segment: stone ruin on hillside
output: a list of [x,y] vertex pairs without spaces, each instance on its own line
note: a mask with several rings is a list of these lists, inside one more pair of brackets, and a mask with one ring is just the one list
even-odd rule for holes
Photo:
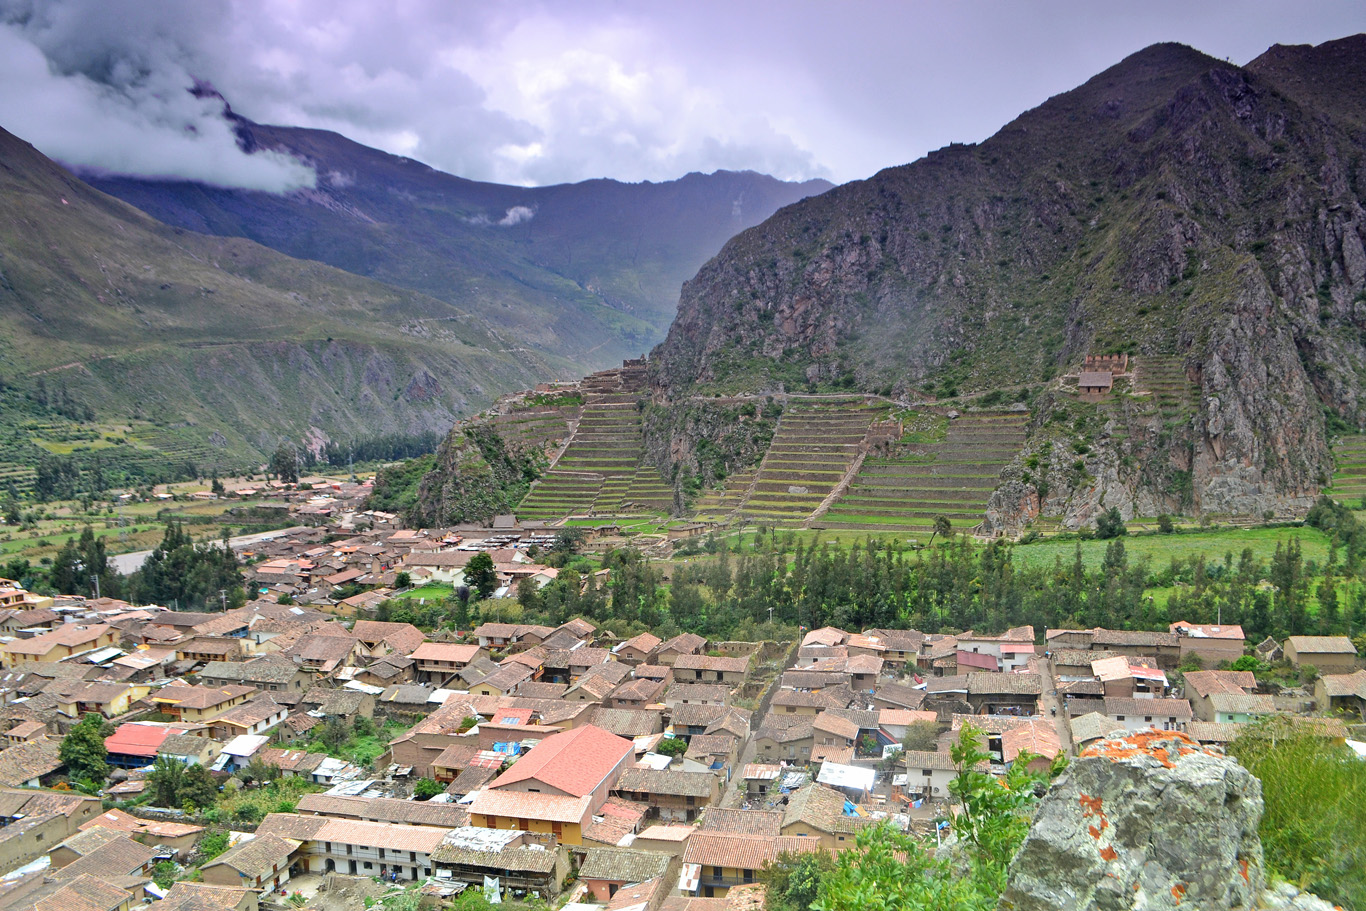
[[1330,904],[1283,884],[1268,889],[1258,828],[1264,808],[1260,781],[1237,762],[1176,732],[1115,733],[1085,749],[1041,802],[1029,833],[1010,868],[1008,885],[999,903],[1000,911],[1098,911],[1192,909],[1203,911],[1330,911]]

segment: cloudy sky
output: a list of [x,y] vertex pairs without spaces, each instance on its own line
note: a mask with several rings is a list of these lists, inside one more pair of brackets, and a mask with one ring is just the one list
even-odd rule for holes
[[955,141],[980,141],[1018,114],[1155,41],[1179,41],[1240,64],[1274,43],[1315,43],[1366,30],[1366,4],[1356,0],[1277,2],[1021,2],[697,0],[682,2],[403,0],[0,0],[0,125],[65,163],[84,168],[280,191],[311,183],[312,171],[289,158],[241,154],[212,100],[197,100],[185,90],[197,80],[213,83],[238,112],[256,121],[323,128],[462,176],[530,186],[600,177],[664,180],[695,170],[752,169],[787,178],[857,179]]

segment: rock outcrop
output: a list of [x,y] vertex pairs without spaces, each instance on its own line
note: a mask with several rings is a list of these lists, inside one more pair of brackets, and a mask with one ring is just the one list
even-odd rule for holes
[[[1366,426],[1366,199],[1359,160],[1366,134],[1357,98],[1366,96],[1366,35],[1316,48],[1279,51],[1243,68],[1170,43],[1151,47],[1024,114],[981,145],[956,145],[792,206],[734,239],[684,287],[674,325],[651,361],[658,383],[669,397],[826,388],[855,389],[914,400],[1007,389],[1028,399],[1035,419],[1029,452],[1003,479],[1020,483],[994,501],[985,531],[1014,533],[1038,511],[1074,528],[1114,506],[1126,517],[1164,513],[1301,515],[1330,479],[1329,427]],[[1081,407],[1058,375],[1074,371],[1087,353],[1127,351],[1140,363],[1137,385],[1120,386],[1101,408]],[[1169,364],[1173,383],[1147,388],[1145,368]]]
[[1268,889],[1258,828],[1263,808],[1260,781],[1234,760],[1179,733],[1150,731],[1112,735],[1086,749],[1042,801],[1028,836],[1012,864],[1009,882],[1000,902],[1000,911],[1116,911],[1120,909],[1230,911],[1237,909],[1329,909],[1330,904],[1282,885]]

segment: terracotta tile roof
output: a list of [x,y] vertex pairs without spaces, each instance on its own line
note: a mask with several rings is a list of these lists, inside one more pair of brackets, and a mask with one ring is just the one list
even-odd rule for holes
[[711,772],[695,772],[633,768],[629,768],[623,771],[614,789],[618,791],[666,796],[705,798],[712,795],[716,787],[716,775]]
[[410,654],[415,661],[437,661],[461,663],[468,663],[472,661],[479,655],[481,648],[478,644],[463,645],[454,643],[423,642]]
[[644,709],[617,709],[596,707],[592,716],[592,724],[619,736],[629,738],[656,733],[663,729],[661,712]]
[[229,685],[221,687],[169,685],[151,694],[150,698],[155,703],[174,705],[183,708],[201,710],[208,709],[256,692],[255,687],[243,685]]
[[569,731],[552,735],[539,742],[490,786],[496,789],[522,781],[535,780],[561,791],[579,796],[592,792],[622,761],[634,753],[633,743],[593,725],[586,725]]
[[[1232,742],[1247,726],[1240,723],[1228,723],[1200,722],[1192,721],[1187,725],[1185,733],[1192,739],[1203,744],[1226,744]],[[1081,742],[1075,736],[1075,721],[1074,724],[1074,740]]]
[[569,823],[581,823],[589,814],[594,799],[591,794],[575,797],[490,789],[477,792],[469,808],[470,815],[483,815],[507,818],[520,818]]
[[[1073,742],[1079,745],[1087,741],[1098,739],[1113,731],[1125,729],[1122,724],[1113,720],[1098,712],[1091,712],[1071,719],[1070,724]],[[1195,726],[1193,722],[1188,728],[1188,732],[1194,739],[1200,739],[1189,730]]]
[[674,664],[675,671],[697,670],[716,671],[727,673],[746,673],[750,663],[748,658],[735,658],[689,654],[678,656]]
[[645,632],[626,640],[617,646],[613,651],[621,651],[627,649],[633,649],[648,655],[663,643],[660,638],[650,633]]
[[63,765],[59,755],[60,738],[46,736],[10,747],[0,752],[0,785],[16,786],[56,771]]
[[1213,671],[1189,671],[1184,676],[1185,686],[1201,697],[1206,697],[1216,693],[1242,695],[1246,690],[1255,689],[1257,683],[1253,672]]
[[323,817],[326,821],[314,837],[320,840],[360,846],[383,847],[390,850],[409,851],[430,854],[440,845],[450,830],[442,827],[418,825],[403,825],[390,823]]
[[1050,760],[1057,756],[1061,751],[1060,739],[1056,728],[1051,721],[1039,721],[1003,732],[1001,736],[1003,760],[1011,763],[1023,750]]
[[1366,670],[1359,670],[1351,674],[1323,675],[1319,681],[1327,696],[1341,698],[1355,696],[1366,700]]
[[764,838],[777,837],[780,833],[783,815],[781,811],[772,811],[729,809],[713,807],[707,809],[700,830],[717,833],[743,835]]
[[356,818],[388,823],[457,828],[467,824],[468,814],[464,807],[448,803],[436,803],[388,798],[371,798],[321,794],[311,794],[300,797],[296,809],[297,814],[311,813],[321,816]]
[[1209,698],[1211,706],[1216,712],[1266,715],[1274,713],[1276,709],[1272,697],[1268,695],[1238,693],[1212,693]]
[[1173,717],[1179,720],[1190,720],[1192,715],[1189,701],[1184,699],[1137,699],[1113,697],[1106,697],[1104,701],[1105,713],[1111,716],[1121,715],[1128,719],[1139,717],[1165,718]]
[[908,770],[924,770],[955,771],[956,767],[949,753],[945,752],[925,751],[904,751],[899,753],[897,761],[905,765]]
[[758,871],[767,863],[774,861],[782,853],[813,853],[822,850],[819,839],[793,836],[782,836],[766,839],[757,839],[747,836],[701,830],[694,833],[688,840],[683,862]]
[[107,624],[73,624],[62,625],[50,631],[26,640],[17,639],[5,644],[5,650],[13,655],[46,655],[53,647],[62,646],[70,648],[78,648],[88,646],[110,631],[111,627]]
[[300,841],[307,841],[315,838],[326,823],[327,817],[312,815],[303,815],[292,813],[270,813],[260,823],[255,834],[259,836],[270,835]]
[[691,633],[683,633],[666,641],[658,648],[657,652],[677,652],[681,654],[694,653],[705,647],[709,641],[705,638]]
[[[90,874],[106,879],[112,877],[139,873],[156,855],[156,850],[135,841],[123,833],[118,833],[116,838],[90,851],[75,861],[50,874],[54,879],[69,879],[85,874]],[[84,834],[100,830],[93,829]]]
[[1042,682],[1038,673],[1025,673],[1013,674],[982,672],[974,672],[967,675],[969,694],[1041,695],[1042,691]]
[[1348,638],[1344,636],[1291,636],[1286,640],[1286,644],[1293,645],[1297,654],[1329,654],[1356,655],[1357,651]]
[[815,717],[812,725],[813,731],[828,733],[851,740],[856,739],[860,726],[846,719],[825,713],[821,713]]
[[156,903],[156,911],[235,911],[245,895],[251,891],[244,888],[211,885],[202,883],[181,882],[174,883],[163,900]]
[[238,844],[205,865],[204,869],[222,866],[239,871],[254,880],[260,880],[270,875],[274,868],[285,869],[288,865],[288,858],[298,846],[299,841],[268,834]]
[[588,850],[578,874],[581,880],[599,880],[622,883],[639,883],[663,876],[669,866],[670,858],[664,854],[611,847],[595,847]]
[[771,714],[766,716],[755,734],[755,740],[768,739],[780,744],[806,739],[812,736],[814,719],[810,716],[788,716]]

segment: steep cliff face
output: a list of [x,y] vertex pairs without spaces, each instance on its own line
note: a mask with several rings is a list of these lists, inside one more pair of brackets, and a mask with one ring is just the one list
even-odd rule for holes
[[[1190,406],[1176,415],[1117,404],[1084,441],[1076,440],[1067,404],[1046,394],[1036,403],[1035,433],[993,504],[991,524],[1011,530],[1035,508],[1077,524],[1114,504],[1127,515],[1165,511],[1260,513],[1304,508],[1330,473],[1324,409],[1357,426],[1366,422],[1361,378],[1366,364],[1366,173],[1363,168],[1366,36],[1315,48],[1277,48],[1241,69],[1179,45],[1156,45],[1025,114],[979,146],[954,146],[783,210],[735,239],[684,288],[677,320],[652,359],[657,380],[669,398],[694,392],[787,390],[836,381],[913,398],[1049,383],[1088,354],[1125,351],[1146,359],[1169,358],[1191,382]],[[1080,458],[1058,454],[1069,443],[1085,448]]]
[[477,420],[455,426],[434,455],[383,470],[377,475],[374,493],[369,501],[372,508],[397,509],[413,526],[432,527],[468,523],[488,523],[497,515],[511,513],[539,472],[541,456],[534,448],[510,447],[490,423]]

